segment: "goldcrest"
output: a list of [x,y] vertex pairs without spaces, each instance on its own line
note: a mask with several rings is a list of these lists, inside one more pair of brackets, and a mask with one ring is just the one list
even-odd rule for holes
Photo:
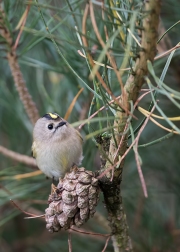
[[83,158],[82,153],[82,145],[83,141],[81,136],[79,132],[75,129],[65,120],[55,113],[46,113],[42,118],[38,119],[34,127],[33,134],[33,143],[32,147],[33,157],[36,158],[37,165],[42,172],[48,177],[58,180],[58,179],[63,177],[68,170],[75,164],[79,166]]

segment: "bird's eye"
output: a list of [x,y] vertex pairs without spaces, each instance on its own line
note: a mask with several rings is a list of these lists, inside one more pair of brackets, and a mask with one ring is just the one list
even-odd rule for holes
[[49,130],[52,130],[53,128],[53,124],[49,124],[48,127]]

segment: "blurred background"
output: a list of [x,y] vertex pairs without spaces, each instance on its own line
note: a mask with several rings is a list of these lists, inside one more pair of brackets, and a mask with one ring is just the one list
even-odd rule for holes
[[[20,31],[18,26],[28,6],[27,19],[16,50],[21,71],[29,92],[37,106],[40,116],[42,116],[47,112],[55,112],[64,117],[77,93],[83,88],[77,99],[68,119],[70,123],[78,122],[87,118],[105,104],[94,98],[93,94],[88,88],[94,89],[95,84],[89,78],[89,68],[85,58],[78,53],[79,49],[83,54],[82,37],[82,22],[86,3],[80,0],[74,1],[43,0],[38,2],[52,37],[56,42],[60,51],[58,52],[47,31],[35,1],[7,0],[2,2],[2,8],[5,12],[5,24],[11,35],[14,44]],[[126,158],[121,187],[122,198],[132,240],[134,251],[168,252],[173,251],[180,251],[180,217],[179,213],[180,203],[180,149],[179,135],[175,135],[146,147],[139,147],[139,151],[142,161],[142,168],[148,191],[148,198],[144,197],[138,174],[133,149]],[[55,251],[68,251],[68,233],[64,231],[51,234],[46,230],[44,219],[23,219],[26,215],[16,208],[10,201],[11,198],[21,209],[37,215],[43,214],[47,206],[47,201],[51,188],[51,180],[46,178],[43,174],[20,179],[16,179],[16,175],[28,173],[37,169],[9,158],[0,153],[0,251],[12,252]],[[16,89],[6,55],[8,50],[5,41],[0,37],[1,60],[0,69],[0,145],[20,154],[31,156],[32,133],[33,127],[25,111]],[[85,137],[96,130],[105,128],[108,122],[112,123],[112,120],[107,118],[113,115],[111,108],[100,114],[106,121],[87,124],[81,129],[81,133],[85,140],[84,145],[84,159],[82,164],[86,169],[96,171],[100,166],[100,161],[98,149],[92,137]],[[180,1],[162,1],[159,33],[159,37],[180,19]],[[72,245],[73,251],[102,251],[106,241],[105,237],[85,235],[72,233]],[[103,197],[101,194],[96,216],[87,222],[83,229],[93,232],[105,234],[110,232],[106,225],[107,214],[103,202]],[[164,82],[171,88],[180,92],[180,64],[179,51],[177,48],[166,71]],[[94,9],[99,30],[105,41],[104,28],[105,22],[110,36],[114,28],[113,12],[110,6],[111,1],[106,1],[105,21],[102,20],[102,10],[99,5],[102,1],[94,1]],[[176,24],[164,37],[157,46],[157,53],[161,54],[177,45],[180,39],[180,24]],[[88,49],[96,61],[103,50],[96,37],[89,16],[87,22],[86,38],[88,42]],[[141,135],[139,144],[143,145],[164,136],[166,132],[150,121]],[[168,117],[179,116],[179,107],[174,105],[165,95],[159,93],[158,98],[160,107]],[[111,45],[119,66],[126,55],[121,38],[117,36]],[[133,14],[133,10],[141,10],[142,1],[122,1],[123,8],[131,11],[129,15]],[[168,56],[155,60],[154,67],[156,75],[160,77],[167,62]],[[120,94],[119,84],[113,71],[108,71],[112,91],[116,97]],[[141,107],[148,109],[151,99],[151,95],[147,95],[140,103]],[[132,122],[135,129],[144,116],[135,110],[135,116],[139,119]],[[109,241],[106,251],[113,251],[112,241]],[[123,75],[123,81],[126,82],[128,72]],[[103,91],[95,90],[98,94],[104,95]],[[128,18],[125,14],[118,9],[124,18]],[[104,64],[109,64],[106,59]],[[178,121],[175,126],[180,126]],[[105,73],[100,69],[102,75]]]

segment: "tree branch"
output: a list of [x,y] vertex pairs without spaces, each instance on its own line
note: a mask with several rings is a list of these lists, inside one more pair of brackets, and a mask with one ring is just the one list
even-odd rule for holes
[[18,162],[28,165],[28,166],[32,166],[37,168],[36,162],[34,158],[24,155],[18,153],[10,150],[2,146],[0,146],[0,153],[4,154],[3,155],[8,157]]
[[[121,94],[120,101],[123,107],[129,108],[129,102],[132,101],[135,103],[138,97],[141,88],[144,82],[144,76],[148,74],[147,65],[147,60],[153,61],[156,54],[156,46],[158,26],[159,22],[160,6],[160,0],[150,0],[145,2],[144,7],[144,14],[142,36],[141,44],[142,46],[142,50],[139,54],[139,56],[136,61],[134,69],[134,73],[129,76],[124,87],[124,94]],[[108,213],[108,217],[110,222],[111,228],[113,235],[113,240],[114,248],[116,252],[123,251],[132,251],[132,247],[130,238],[128,234],[128,228],[127,223],[126,216],[123,209],[122,200],[120,193],[120,183],[122,179],[122,169],[124,165],[124,160],[115,169],[112,173],[112,171],[107,172],[104,176],[100,178],[101,187],[104,194],[104,198]],[[115,132],[115,136],[116,144],[113,137],[110,142],[109,154],[109,158],[114,164],[118,162],[121,158],[125,152],[127,148],[127,134],[123,135],[127,121],[128,116],[126,112],[117,111],[116,118],[120,118],[114,121],[114,128],[118,128]],[[117,151],[116,142],[118,146],[121,141],[121,144],[119,150],[119,156],[115,157]],[[113,165],[107,161],[106,163],[105,170]],[[113,180],[111,181],[112,174],[113,174]]]
[[6,19],[5,14],[0,4],[0,21],[1,25],[0,30],[0,35],[5,39],[7,47],[7,57],[9,64],[16,88],[19,94],[19,96],[23,104],[27,114],[32,124],[35,124],[39,117],[39,114],[35,104],[32,99],[31,95],[30,95],[26,86],[26,84],[22,74],[20,68],[17,58],[16,49],[17,48],[13,46],[13,40],[10,32],[5,22]]

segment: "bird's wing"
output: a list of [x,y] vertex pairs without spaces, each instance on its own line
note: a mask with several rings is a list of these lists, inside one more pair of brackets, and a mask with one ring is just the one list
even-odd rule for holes
[[83,139],[80,133],[79,132],[78,130],[77,133],[82,142],[83,142]]
[[32,155],[35,159],[37,155],[36,150],[36,144],[37,143],[33,142],[32,147]]

